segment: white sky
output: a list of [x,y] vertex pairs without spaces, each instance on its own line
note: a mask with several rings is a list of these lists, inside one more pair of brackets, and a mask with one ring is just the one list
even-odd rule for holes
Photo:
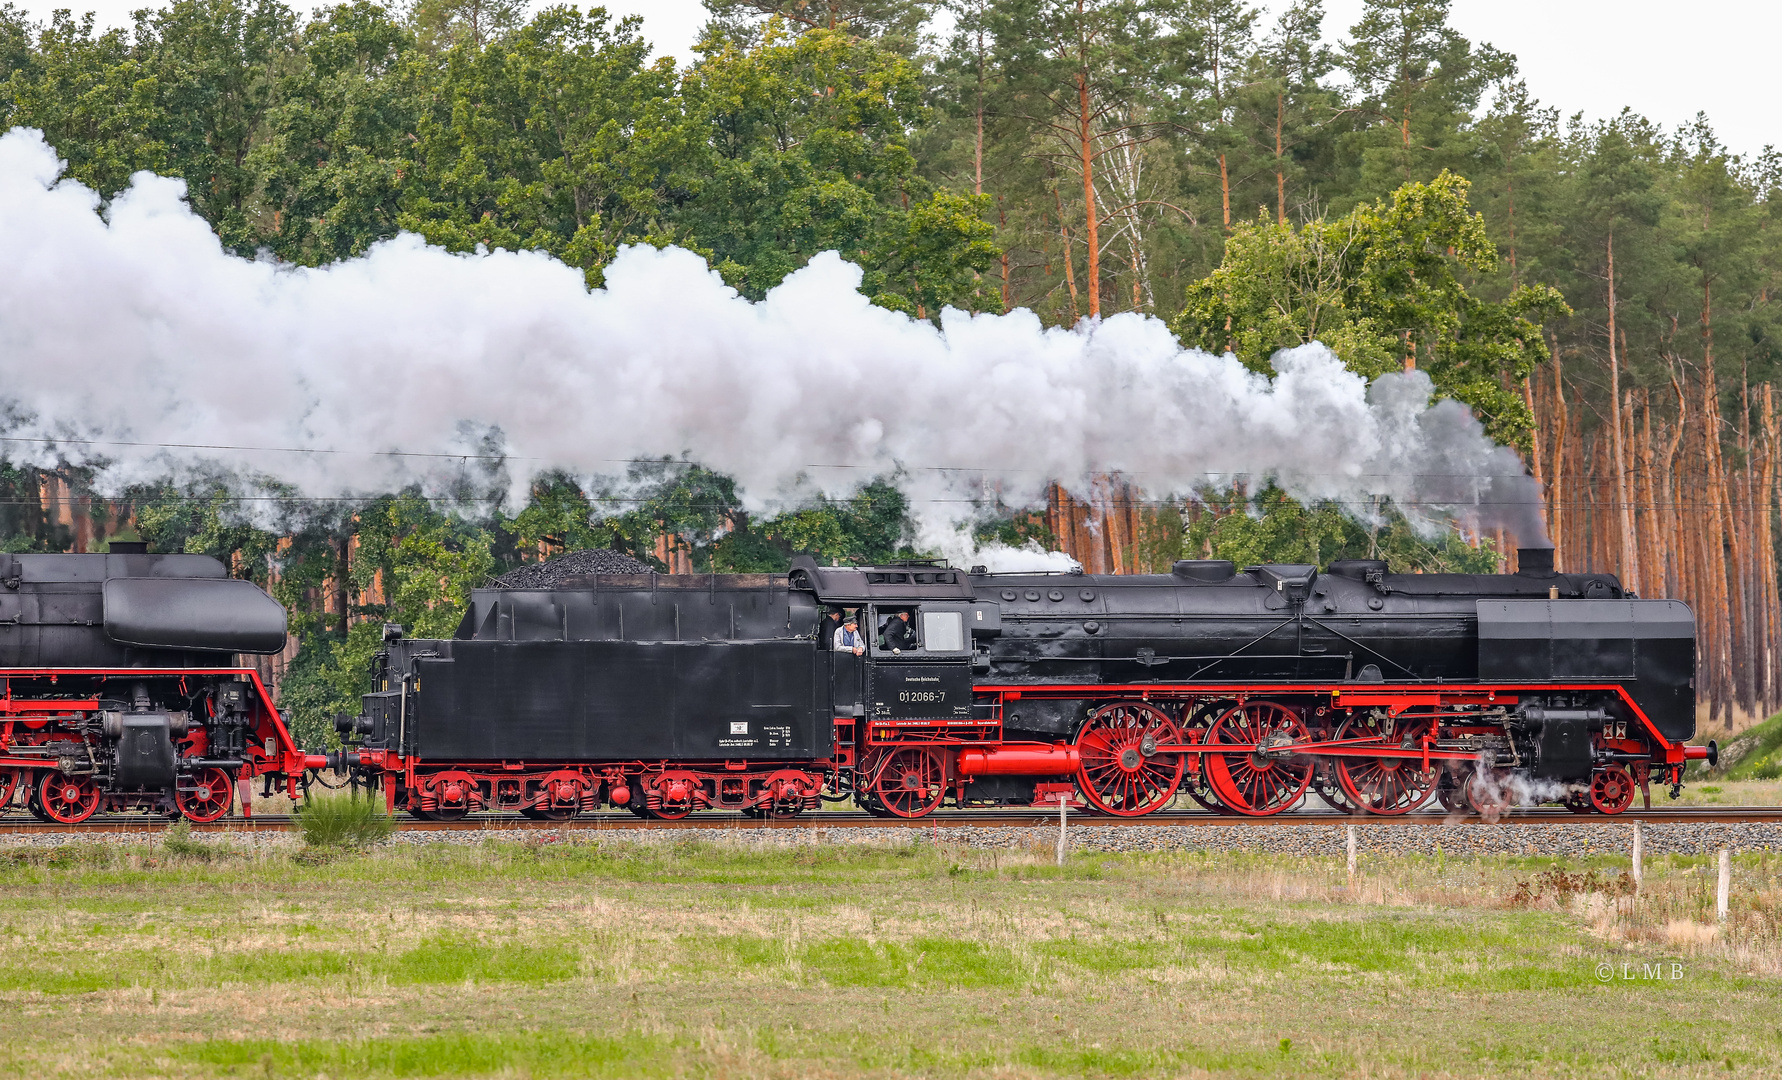
[[[1696,0],[1684,5],[1668,0],[1452,0],[1451,21],[1465,35],[1515,54],[1532,94],[1567,115],[1581,110],[1592,120],[1613,115],[1626,105],[1671,128],[1688,121],[1699,111],[1706,111],[1723,140],[1735,151],[1753,153],[1770,144],[1782,144],[1782,130],[1774,87],[1774,51],[1782,36],[1782,5],[1772,0]],[[613,14],[642,14],[646,33],[660,51],[685,61],[705,14],[699,0],[609,0],[606,6]],[[153,0],[25,0],[19,5],[42,17],[58,6],[95,10],[106,24],[127,24],[129,11]],[[1363,0],[1326,0],[1326,34],[1334,40],[1343,37],[1362,11]],[[316,6],[311,0],[286,0],[300,9]]]

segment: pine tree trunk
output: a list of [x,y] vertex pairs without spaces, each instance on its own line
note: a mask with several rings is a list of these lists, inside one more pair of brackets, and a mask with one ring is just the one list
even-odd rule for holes
[[1078,300],[1078,290],[1074,274],[1074,260],[1071,233],[1065,220],[1060,193],[1054,188],[1055,201],[1061,236],[1063,241],[1065,278],[1071,305],[1071,312],[1073,325],[1080,317],[1080,308]]
[[1641,587],[1640,570],[1634,545],[1633,510],[1628,488],[1627,463],[1623,440],[1623,410],[1620,389],[1619,371],[1621,359],[1616,351],[1617,341],[1616,313],[1617,303],[1614,262],[1613,235],[1611,230],[1607,240],[1607,289],[1610,385],[1613,438],[1614,495],[1617,505],[1617,523],[1620,540],[1620,574],[1637,589]]
[[[1285,193],[1284,172],[1282,167],[1283,147],[1284,95],[1277,91],[1277,116],[1275,128],[1275,149],[1277,189],[1277,224],[1285,225]],[[1227,224],[1229,224],[1229,215],[1227,210]]]
[[1229,233],[1231,226],[1230,187],[1225,153],[1219,153],[1218,158],[1220,170],[1222,201],[1222,218],[1224,230]]
[[1556,546],[1555,565],[1559,569],[1561,557],[1565,559],[1563,566],[1569,571],[1572,566],[1566,531],[1570,517],[1565,501],[1568,496],[1565,474],[1567,439],[1569,417],[1564,395],[1561,359],[1556,335],[1550,338],[1553,372],[1553,388],[1552,393],[1555,436],[1553,462],[1553,474],[1550,492],[1550,525]]
[[1080,70],[1078,74],[1079,132],[1081,163],[1086,215],[1087,271],[1087,287],[1090,317],[1098,317],[1100,313],[1099,235],[1094,177],[1093,137],[1091,123],[1091,107],[1087,72]]

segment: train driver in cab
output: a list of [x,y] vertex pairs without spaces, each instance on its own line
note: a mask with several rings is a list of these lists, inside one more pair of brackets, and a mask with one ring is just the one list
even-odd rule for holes
[[881,629],[881,637],[885,648],[900,652],[917,649],[917,636],[908,610],[900,610],[886,620]]
[[865,638],[859,633],[856,616],[849,612],[845,617],[841,628],[836,631],[834,637],[834,651],[839,652],[848,651],[857,656],[863,655],[865,648]]

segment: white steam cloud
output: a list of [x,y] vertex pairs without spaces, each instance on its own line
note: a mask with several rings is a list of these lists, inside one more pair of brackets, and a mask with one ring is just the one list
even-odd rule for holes
[[501,454],[515,489],[546,468],[588,477],[621,474],[631,459],[681,455],[737,478],[752,509],[851,490],[877,474],[898,473],[929,543],[959,555],[958,528],[989,497],[1015,507],[1040,505],[1050,480],[1083,493],[1095,475],[1121,472],[1153,498],[1268,476],[1299,499],[1339,499],[1358,513],[1383,495],[1429,525],[1456,518],[1477,529],[1503,525],[1525,543],[1541,538],[1532,490],[1514,453],[1492,443],[1462,405],[1430,402],[1424,375],[1386,376],[1370,387],[1316,343],[1279,354],[1272,380],[1248,371],[1233,358],[1182,349],[1160,320],[1124,313],[1078,330],[1047,329],[1027,310],[1000,316],[945,312],[938,328],[873,306],[857,291],[861,272],[832,253],[818,256],[757,304],[738,296],[692,252],[628,247],[608,269],[606,289],[587,291],[579,272],[538,253],[450,254],[405,234],[354,260],[315,270],[232,257],[183,201],[183,183],[143,173],[99,216],[97,194],[67,179],[39,132],[16,129],[0,140],[0,393],[14,413],[1,446],[13,461],[102,460],[105,486],[216,470],[281,479],[312,497],[348,496],[443,480],[468,456]]

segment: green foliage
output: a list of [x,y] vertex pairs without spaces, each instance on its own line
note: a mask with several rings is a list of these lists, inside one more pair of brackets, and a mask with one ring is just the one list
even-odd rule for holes
[[1741,733],[1720,749],[1721,765],[1709,774],[1719,779],[1734,780],[1771,780],[1782,778],[1782,714],[1777,714]]
[[678,172],[691,166],[688,128],[675,97],[676,72],[669,58],[648,62],[649,45],[636,34],[641,20],[633,18],[611,24],[599,8],[585,15],[570,7],[550,7],[507,35],[486,41],[466,34],[441,55],[434,89],[417,115],[410,166],[404,170],[399,225],[451,250],[468,251],[479,247],[545,251],[585,271],[591,286],[601,284],[601,269],[623,241],[678,238],[660,219]]
[[1186,549],[1197,557],[1228,559],[1240,566],[1270,563],[1308,563],[1322,567],[1337,559],[1385,559],[1396,572],[1453,573],[1497,573],[1500,555],[1488,540],[1475,549],[1449,531],[1432,538],[1419,537],[1389,504],[1374,508],[1378,523],[1364,524],[1336,504],[1326,502],[1307,507],[1291,499],[1271,484],[1250,497],[1240,490],[1208,495],[1205,510],[1188,526]]
[[1545,357],[1540,322],[1569,311],[1556,289],[1521,285],[1503,301],[1485,301],[1469,291],[1462,275],[1494,269],[1498,257],[1480,214],[1470,211],[1467,180],[1443,171],[1432,183],[1406,183],[1388,200],[1363,205],[1337,220],[1317,219],[1299,228],[1262,219],[1235,229],[1220,267],[1188,290],[1187,305],[1174,325],[1186,342],[1212,350],[1229,349],[1251,368],[1263,372],[1275,350],[1318,340],[1329,346],[1350,368],[1370,379],[1412,361],[1431,376],[1439,393],[1471,404],[1495,440],[1526,446],[1534,419],[1518,390],[1513,390]]
[[822,28],[791,38],[774,22],[760,47],[747,51],[725,42],[688,73],[683,85],[687,109],[702,125],[709,150],[695,197],[679,217],[730,285],[757,299],[818,252],[837,249],[863,269],[862,291],[892,310],[935,315],[944,304],[975,309],[989,304],[974,276],[989,268],[997,254],[990,226],[979,219],[988,202],[981,197],[938,191],[918,174],[907,133],[923,119],[919,69],[905,57],[846,33]]
[[293,826],[308,848],[363,847],[386,841],[394,833],[394,822],[381,798],[375,793],[339,795],[305,799],[295,810]]
[[166,829],[161,838],[161,848],[171,856],[209,862],[216,850],[210,845],[193,838],[191,822],[182,818]]

